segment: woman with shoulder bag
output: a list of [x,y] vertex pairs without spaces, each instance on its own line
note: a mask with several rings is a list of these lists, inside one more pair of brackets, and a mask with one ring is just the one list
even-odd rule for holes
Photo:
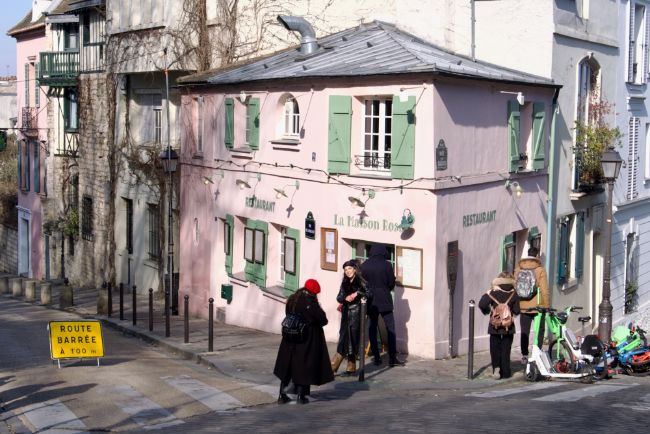
[[306,396],[310,394],[310,385],[321,385],[334,380],[329,361],[329,355],[324,335],[323,328],[328,322],[326,315],[318,302],[317,295],[321,289],[319,283],[314,279],[307,279],[305,285],[288,298],[285,310],[286,314],[296,313],[300,315],[307,326],[305,331],[306,335],[303,342],[292,342],[283,336],[278,352],[274,369],[274,373],[281,381],[278,403],[283,404],[290,401],[286,389],[292,381],[295,386],[298,404],[305,404],[309,402]]
[[[372,294],[367,290],[365,282],[361,274],[357,260],[348,260],[343,265],[344,271],[342,281],[338,295],[336,300],[342,305],[341,314],[342,312],[337,351],[331,361],[331,365],[332,371],[335,375],[344,358],[347,358],[347,363],[346,374],[351,375],[356,372],[356,361],[360,343],[361,319],[361,300],[365,297],[367,301],[367,307],[371,306]],[[364,357],[362,353],[359,357]]]

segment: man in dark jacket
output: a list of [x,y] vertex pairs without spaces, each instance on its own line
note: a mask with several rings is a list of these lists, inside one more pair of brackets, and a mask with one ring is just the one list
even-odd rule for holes
[[361,266],[362,274],[366,280],[368,289],[373,293],[373,301],[368,313],[370,320],[369,336],[374,364],[380,366],[382,362],[377,341],[377,331],[379,314],[383,319],[387,330],[388,338],[389,366],[401,366],[405,363],[397,358],[395,323],[393,313],[393,301],[391,292],[395,285],[395,277],[393,269],[387,258],[388,252],[383,244],[376,244],[371,247],[368,259]]

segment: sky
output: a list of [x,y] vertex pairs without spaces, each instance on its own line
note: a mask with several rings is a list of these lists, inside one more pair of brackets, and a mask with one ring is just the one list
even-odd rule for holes
[[7,30],[19,22],[31,8],[32,0],[0,0],[0,76],[11,75],[16,75],[16,40],[6,35]]

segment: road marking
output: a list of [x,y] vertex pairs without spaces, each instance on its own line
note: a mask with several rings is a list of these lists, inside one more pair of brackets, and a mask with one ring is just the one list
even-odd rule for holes
[[539,383],[535,383],[528,385],[515,388],[503,389],[486,392],[474,392],[465,395],[467,396],[483,398],[495,398],[507,396],[522,393],[546,389],[560,386],[567,383],[555,382],[541,382]]
[[631,384],[611,384],[603,385],[587,386],[577,389],[544,396],[544,397],[535,398],[532,400],[551,402],[574,402],[586,397],[594,397],[601,394],[614,392],[639,385],[636,382]]
[[23,414],[34,428],[36,428],[36,432],[51,434],[74,434],[87,433],[87,428],[81,420],[58,399],[54,399],[40,403],[27,406],[22,408]]
[[114,387],[115,391],[123,396],[113,401],[122,411],[131,416],[131,419],[146,430],[154,430],[184,423],[183,421],[178,419],[166,409],[157,404],[144,396],[138,391],[127,385],[119,385]]
[[186,376],[179,377],[162,377],[166,382],[173,387],[190,396],[204,405],[214,411],[222,411],[244,406],[244,404],[227,393],[199,381]]
[[640,396],[639,401],[629,404],[624,404],[620,403],[612,404],[611,407],[628,409],[638,411],[642,411],[646,412],[650,411],[650,394],[645,395],[641,397]]

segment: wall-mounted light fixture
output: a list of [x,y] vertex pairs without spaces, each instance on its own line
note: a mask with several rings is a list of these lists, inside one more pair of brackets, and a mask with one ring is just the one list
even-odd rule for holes
[[[203,181],[205,185],[212,184],[214,184],[214,181],[210,175],[210,177],[206,176],[203,176]],[[216,177],[219,178],[224,178],[224,173],[222,170],[218,170],[216,173]]]
[[[299,188],[300,184],[298,180],[296,180],[294,184],[288,184],[283,187],[279,189],[277,188],[273,188],[276,193],[276,198],[279,199],[283,197],[287,198],[288,196],[286,193],[285,189],[289,187],[295,187],[296,192]],[[294,193],[295,195],[295,190]]]
[[[368,200],[373,199],[375,196],[375,191],[371,189],[369,190],[368,191],[367,198],[364,202],[360,199],[353,196],[349,196],[348,199],[352,205],[359,207],[364,208]],[[365,188],[362,193],[365,194]]]
[[[244,180],[240,179],[236,179],[236,185],[242,190],[245,188],[251,188],[251,185],[247,182]],[[261,179],[261,174],[257,173],[259,174],[253,175],[250,176],[256,176],[258,182],[258,184]]]
[[239,95],[239,99],[242,104],[245,104],[249,96],[246,92],[242,90]]
[[523,189],[517,181],[514,181],[506,180],[505,185],[506,189],[507,189],[515,194],[517,198],[521,197],[523,193]]
[[500,92],[500,93],[507,94],[511,94],[516,95],[516,99],[520,106],[525,104],[525,97],[523,93],[521,92],[501,91]]
[[399,228],[403,231],[409,229],[413,226],[415,219],[414,215],[411,213],[410,209],[404,209],[403,214]]
[[420,86],[416,86],[404,87],[400,87],[398,96],[401,103],[402,102],[403,103],[408,101],[409,95],[405,94],[405,90],[414,89],[422,89],[427,87],[426,83],[424,83]]

